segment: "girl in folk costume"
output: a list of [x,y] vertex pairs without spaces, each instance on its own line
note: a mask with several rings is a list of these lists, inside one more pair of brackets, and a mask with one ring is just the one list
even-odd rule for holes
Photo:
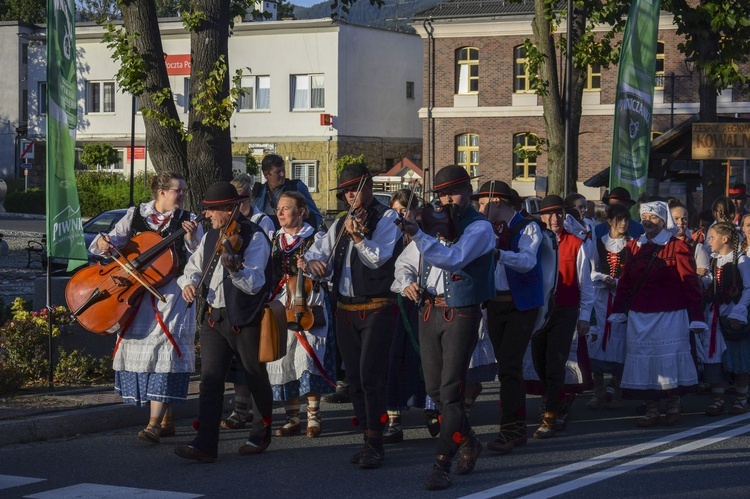
[[[318,290],[313,289],[307,297],[307,305],[311,308],[314,318],[313,326],[308,331],[289,331],[286,356],[266,365],[275,401],[285,401],[287,422],[275,432],[275,436],[288,436],[301,434],[300,416],[300,397],[307,397],[307,438],[317,438],[322,430],[319,410],[320,393],[331,393],[336,385],[329,380],[335,377],[335,351],[330,309],[325,287],[321,286]],[[277,215],[281,228],[275,235],[272,246],[272,256],[274,292],[272,299],[277,299],[292,309],[295,291],[286,286],[290,278],[299,276],[298,261],[314,241],[314,228],[303,221],[308,212],[306,199],[302,194],[290,191],[282,193],[277,205]]]
[[[722,222],[713,226],[709,232],[708,242],[712,250],[711,273],[703,276],[703,282],[706,287],[706,321],[710,326],[710,330],[699,337],[696,345],[698,357],[703,364],[703,381],[711,384],[713,400],[705,411],[706,415],[715,416],[724,413],[724,368],[722,361],[725,353],[731,365],[735,359],[732,372],[737,373],[745,396],[731,409],[745,413],[746,406],[748,362],[742,367],[742,341],[728,341],[723,335],[725,327],[736,330],[748,322],[748,305],[750,305],[750,262],[745,255],[740,253],[740,236],[732,223]],[[733,356],[727,352],[730,344],[735,351]],[[745,355],[750,354],[750,347],[745,346]]]
[[703,322],[702,297],[692,253],[686,244],[673,236],[677,231],[667,204],[662,201],[642,203],[640,213],[645,234],[627,244],[626,266],[619,280],[612,313],[608,320],[614,324],[627,322],[625,363],[621,383],[625,396],[646,399],[646,414],[636,423],[643,428],[661,424],[659,402],[661,398],[668,398],[665,424],[674,425],[681,417],[680,390],[697,385],[697,373],[691,353],[690,331],[705,331],[709,327]]
[[605,406],[605,397],[604,374],[611,374],[614,388],[614,396],[606,406],[611,409],[618,409],[623,406],[620,385],[625,357],[626,328],[624,324],[613,324],[606,321],[607,316],[611,313],[618,281],[626,264],[626,245],[631,239],[627,233],[627,228],[631,218],[629,209],[622,205],[613,205],[608,208],[609,233],[596,240],[596,264],[592,276],[595,293],[594,311],[596,319],[596,330],[590,334],[588,347],[594,384],[594,395],[587,404],[588,409],[598,409]]
[[[144,293],[134,319],[120,329],[115,349],[113,364],[115,372],[115,392],[121,395],[124,401],[140,406],[150,404],[150,416],[148,426],[137,434],[139,438],[151,443],[159,443],[161,437],[174,436],[175,430],[171,413],[171,402],[186,401],[190,376],[195,369],[195,349],[194,342],[196,327],[195,309],[188,309],[175,278],[157,290],[165,296],[165,301],[158,300],[149,293]],[[134,235],[144,231],[154,231],[165,237],[181,229],[185,230],[185,235],[175,241],[174,247],[179,263],[177,275],[181,274],[189,255],[195,251],[203,233],[194,214],[181,210],[186,192],[186,182],[182,175],[172,172],[161,172],[151,180],[152,201],[130,208],[107,236],[98,236],[91,244],[89,249],[93,254],[104,255],[126,246]]]

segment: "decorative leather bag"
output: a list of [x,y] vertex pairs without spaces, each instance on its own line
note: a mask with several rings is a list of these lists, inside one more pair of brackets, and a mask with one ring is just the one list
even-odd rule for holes
[[738,341],[750,338],[750,324],[743,324],[737,329],[732,329],[730,325],[728,316],[719,316],[719,323],[721,332],[725,340],[730,341]]
[[286,310],[284,304],[276,300],[265,304],[263,308],[263,315],[260,327],[259,362],[264,363],[271,362],[279,359],[286,354],[287,340],[287,325]]

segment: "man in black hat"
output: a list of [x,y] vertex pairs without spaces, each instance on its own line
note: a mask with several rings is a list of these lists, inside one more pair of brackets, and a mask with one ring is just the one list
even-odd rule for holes
[[255,200],[255,206],[260,211],[266,214],[273,222],[277,230],[281,228],[276,213],[277,205],[282,192],[293,191],[300,192],[307,200],[309,213],[307,222],[317,231],[322,223],[322,217],[319,210],[311,196],[308,187],[299,179],[286,179],[285,161],[279,154],[266,154],[261,163],[261,171],[266,180],[265,184],[257,183],[253,186],[252,194]]
[[377,201],[372,194],[372,177],[364,164],[352,164],[343,169],[339,179],[339,194],[350,207],[349,214],[340,218],[328,231],[324,237],[318,239],[304,256],[306,269],[314,278],[330,277],[337,300],[336,336],[345,366],[347,383],[357,422],[364,431],[365,445],[352,457],[351,462],[364,469],[380,467],[384,455],[382,436],[388,419],[386,404],[386,381],[389,351],[394,332],[394,322],[396,318],[395,296],[389,288],[393,280],[394,262],[401,250],[401,234],[393,222],[398,218],[395,211]]
[[[241,455],[257,454],[266,449],[270,442],[273,397],[265,365],[258,361],[260,330],[263,305],[268,297],[271,279],[270,272],[270,243],[264,231],[241,214],[238,206],[247,196],[239,196],[235,187],[227,181],[213,183],[205,193],[203,205],[206,218],[210,220],[211,226],[186,265],[184,273],[178,280],[184,299],[192,303],[199,294],[205,298],[208,308],[200,330],[201,348],[201,377],[198,424],[198,433],[190,444],[177,447],[174,453],[183,458],[212,463],[217,457],[225,378],[233,357],[239,358],[246,372],[246,381],[261,417],[254,420],[252,429],[246,443],[238,449]],[[228,227],[234,221],[241,243],[236,251],[226,251],[219,231]],[[203,277],[203,288],[197,288]]]
[[731,199],[735,206],[735,214],[734,223],[739,224],[743,216],[748,213],[746,208],[747,202],[747,193],[746,184],[739,182],[737,182],[730,187],[728,191],[728,197]]
[[479,202],[479,211],[493,224],[497,237],[496,255],[497,259],[494,275],[496,295],[487,302],[487,330],[492,343],[498,367],[498,377],[501,383],[500,394],[501,415],[499,435],[487,448],[502,455],[511,452],[514,448],[525,444],[527,440],[523,360],[540,308],[544,302],[544,295],[540,247],[542,240],[542,233],[539,225],[525,218],[514,207],[519,201],[507,183],[500,181],[490,181],[483,184],[478,192],[470,197]]
[[576,331],[582,336],[588,335],[594,298],[594,293],[591,277],[590,258],[584,245],[585,239],[570,233],[564,228],[566,209],[563,199],[556,195],[549,195],[541,201],[539,214],[543,223],[556,235],[558,243],[558,280],[555,295],[555,305],[547,324],[531,339],[531,347],[533,363],[543,388],[544,411],[540,427],[534,433],[534,438],[541,439],[551,438],[555,435],[558,424],[565,424],[568,408],[562,405],[564,390],[566,362],[569,356],[574,335]]
[[[632,199],[628,190],[623,187],[619,186],[614,188],[602,197],[603,203],[608,206],[620,204],[630,209],[637,203]],[[636,220],[630,219],[628,223],[627,232],[630,238],[635,239],[644,233],[643,226]],[[609,224],[602,223],[594,227],[594,240],[600,239],[609,232]]]
[[481,312],[480,305],[496,294],[492,277],[494,261],[493,254],[495,238],[491,224],[472,207],[470,198],[472,191],[469,175],[462,166],[452,165],[441,169],[435,176],[434,188],[444,208],[455,219],[456,233],[451,241],[442,241],[422,231],[414,221],[407,219],[402,225],[403,231],[411,236],[413,241],[397,260],[395,279],[401,286],[403,295],[417,302],[424,301],[420,313],[419,334],[421,357],[426,389],[440,412],[442,419],[433,468],[424,485],[429,490],[447,489],[452,484],[449,475],[454,455],[460,453],[455,472],[459,475],[468,474],[473,470],[482,447],[470,425],[464,408],[467,371],[474,349],[477,344]]

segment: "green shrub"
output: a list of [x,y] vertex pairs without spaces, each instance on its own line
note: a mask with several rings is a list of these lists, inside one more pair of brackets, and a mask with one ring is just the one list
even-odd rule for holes
[[111,382],[114,378],[114,374],[111,361],[107,356],[99,358],[95,358],[76,349],[68,352],[60,346],[58,353],[58,359],[55,366],[54,382],[65,385],[84,385],[107,382]]
[[20,389],[23,385],[24,381],[24,377],[21,373],[17,372],[15,368],[0,357],[0,396],[12,394]]
[[22,190],[9,190],[6,197],[4,204],[6,211],[13,213],[45,214],[46,208],[45,190],[34,188],[25,192]]
[[[117,172],[95,171],[77,171],[76,176],[82,216],[90,217],[94,216],[103,211],[128,207],[129,203],[130,180]],[[150,189],[145,185],[143,173],[134,176],[134,203],[140,203],[151,199]]]

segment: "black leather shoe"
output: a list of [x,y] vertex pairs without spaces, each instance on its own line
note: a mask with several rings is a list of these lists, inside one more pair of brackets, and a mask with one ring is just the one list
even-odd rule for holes
[[366,443],[360,454],[360,458],[358,464],[361,469],[374,469],[380,467],[384,458],[384,449],[377,450],[370,443]]
[[245,444],[240,447],[238,451],[239,455],[252,455],[261,453],[269,447],[271,440],[271,431],[270,427],[266,426],[263,435],[258,437],[252,437],[247,440]]
[[348,388],[346,389],[342,389],[330,394],[323,397],[323,400],[328,403],[350,403],[350,398],[348,392]]
[[387,429],[383,435],[383,444],[390,444],[402,442],[404,438],[404,433],[400,426],[396,427],[391,426]]
[[180,457],[186,459],[195,460],[199,462],[210,463],[214,462],[216,460],[216,456],[211,455],[202,451],[195,447],[191,445],[181,445],[174,449],[175,454]]
[[459,457],[456,464],[455,475],[465,475],[471,473],[475,467],[476,461],[482,450],[482,444],[473,431],[461,446],[459,450]]
[[441,425],[438,412],[434,410],[425,410],[425,414],[427,418],[426,424],[428,431],[432,437],[439,435]]
[[425,481],[425,488],[428,490],[445,490],[451,486],[451,480],[447,471],[435,464],[431,473]]

